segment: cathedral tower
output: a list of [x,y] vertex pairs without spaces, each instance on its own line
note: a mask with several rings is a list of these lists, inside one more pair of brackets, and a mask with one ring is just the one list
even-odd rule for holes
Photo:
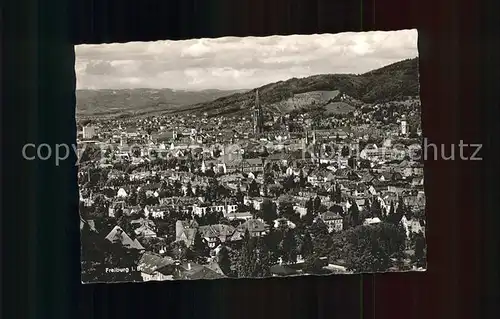
[[259,92],[260,91],[256,90],[255,101],[255,103],[253,111],[253,124],[254,134],[259,134],[263,132],[263,130],[264,122],[262,109],[259,98]]

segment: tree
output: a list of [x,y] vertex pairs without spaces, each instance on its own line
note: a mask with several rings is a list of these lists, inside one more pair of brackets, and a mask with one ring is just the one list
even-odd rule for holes
[[369,169],[371,168],[371,164],[370,160],[365,159],[361,159],[359,163],[359,168],[364,169]]
[[390,206],[389,211],[389,215],[394,215],[395,213],[395,206],[393,201],[392,200]]
[[410,128],[409,137],[412,138],[417,138],[418,136],[417,130],[417,126],[415,125],[411,125]]
[[274,175],[272,174],[267,170],[263,173],[263,180],[265,185],[274,184]]
[[403,196],[399,196],[398,201],[397,210],[396,208],[396,213],[399,215],[404,215],[407,209],[405,204],[404,201]]
[[302,221],[305,226],[309,226],[313,223],[315,216],[314,210],[314,206],[313,199],[311,198],[307,201],[306,206],[306,215],[302,217]]
[[100,172],[100,174],[98,184],[101,185],[105,185],[107,182],[108,181],[109,169],[102,169]]
[[301,254],[304,259],[306,259],[313,254],[314,247],[313,244],[312,240],[311,235],[307,232],[304,236],[300,251]]
[[260,194],[260,188],[258,183],[254,180],[253,179],[249,186],[248,195],[251,197],[258,197]]
[[347,244],[345,250],[345,259],[348,269],[357,272],[379,272],[388,270],[391,264],[389,254],[379,245],[373,243],[373,228],[369,228],[368,226],[359,226],[348,231],[347,235]]
[[108,204],[105,198],[102,194],[100,194],[94,198],[94,202],[92,206],[92,212],[93,210],[91,217],[94,218],[101,218],[107,215]]
[[352,156],[348,159],[348,166],[352,169],[356,169],[357,162],[357,158],[356,158]]
[[226,246],[222,246],[217,255],[218,264],[222,271],[226,276],[230,276],[232,275],[231,264],[231,260],[229,252],[229,250]]
[[207,246],[199,231],[196,231],[194,239],[192,249],[193,254],[194,252],[194,258],[199,261],[202,262],[205,260],[208,255],[209,251]]
[[244,236],[243,241],[241,253],[240,257],[238,261],[237,268],[238,277],[243,278],[248,277],[252,277],[254,264],[255,264],[256,256],[254,248],[255,247],[253,238],[251,238],[248,229],[247,229]]
[[334,184],[330,186],[332,187],[331,188],[329,194],[330,201],[335,202],[336,194],[336,185]]
[[238,206],[239,205],[243,205],[244,201],[244,197],[242,191],[241,192],[241,187],[238,185],[237,191],[235,196],[237,201]]
[[140,147],[134,147],[130,150],[132,151],[132,155],[135,157],[140,157],[141,155],[141,151]]
[[313,203],[314,211],[316,213],[318,213],[321,205],[321,198],[320,200],[319,196],[316,196]]
[[100,147],[94,144],[86,144],[82,150],[81,149],[81,154],[79,159],[79,163],[94,162],[95,162],[99,161],[102,157],[102,151]]
[[370,210],[370,206],[366,207],[365,205],[365,208],[361,210],[359,216],[359,220],[362,221],[366,220],[367,218],[371,218],[372,216]]
[[382,208],[380,204],[380,202],[378,198],[375,198],[372,202],[370,209],[370,213],[371,217],[382,217]]
[[171,246],[170,253],[174,259],[182,261],[186,260],[187,256],[188,247],[184,241],[176,241],[171,244]]
[[284,190],[288,191],[294,189],[295,187],[295,177],[292,175],[286,176],[283,182],[283,186]]
[[417,267],[423,267],[425,268],[427,263],[426,258],[426,241],[424,236],[423,233],[419,232],[414,235],[415,237],[414,239],[415,243],[413,261]]
[[386,221],[390,223],[397,224],[399,223],[400,219],[401,218],[397,218],[397,215],[395,210],[395,206],[393,201],[391,201],[391,202],[388,214],[387,215],[384,219]]
[[347,264],[347,269],[357,272],[378,272],[387,271],[392,265],[391,258],[401,256],[405,247],[405,240],[397,226],[387,223],[380,223],[375,225],[361,226],[351,229],[346,232],[346,244],[344,250],[344,258]]
[[137,195],[137,204],[142,207],[145,207],[147,204],[147,197],[146,192],[142,189],[140,189]]
[[320,256],[326,256],[328,253],[331,246],[331,237],[328,231],[328,226],[321,219],[317,219],[311,226],[309,230],[313,240],[314,252]]
[[252,277],[261,278],[270,276],[271,273],[270,270],[272,263],[272,254],[263,238],[258,237],[254,239],[255,243],[255,255],[256,253],[255,263],[253,269]]
[[198,197],[200,197],[202,193],[202,189],[201,189],[200,185],[196,185],[195,190],[195,195]]
[[148,251],[151,251],[156,253],[160,253],[166,246],[166,241],[164,238],[158,237],[146,237],[142,239],[141,238],[141,243],[144,248]]
[[175,228],[176,222],[177,219],[171,218],[166,218],[164,219],[159,219],[155,220],[155,223],[157,227],[157,236],[165,238],[166,242],[169,243],[175,241],[176,232]]
[[294,223],[299,223],[300,221],[300,216],[295,210],[292,203],[288,202],[281,202],[279,205],[280,215]]
[[305,208],[306,206],[307,211],[311,213],[312,215],[314,212],[314,204],[312,196],[307,202]]
[[311,274],[322,274],[326,272],[323,269],[324,264],[321,260],[320,258],[321,257],[316,254],[312,254],[307,257],[304,262],[303,266],[303,270],[308,273]]
[[[407,238],[406,231],[404,227],[402,222],[400,222],[396,225],[396,229],[394,230],[394,234],[388,233],[389,239],[388,237],[389,245],[389,250],[391,254],[391,258],[395,258],[396,262],[395,266],[400,270],[404,270],[405,248],[406,250]],[[392,225],[389,222],[388,225]]]
[[342,147],[341,153],[342,157],[345,157],[349,156],[350,152],[350,150],[348,146],[346,145]]
[[192,197],[194,195],[192,190],[192,186],[191,182],[188,182],[186,186],[186,190],[185,195],[187,197]]
[[415,211],[410,214],[410,217],[415,218],[419,220],[425,219],[425,211],[423,209],[419,209]]
[[275,203],[267,199],[265,199],[262,204],[261,207],[260,211],[258,212],[258,216],[264,220],[267,224],[272,224],[272,223],[277,217],[277,211]]
[[348,210],[347,216],[347,220],[348,228],[351,227],[356,227],[360,225],[361,223],[360,213],[359,208],[356,202],[355,201],[351,201],[351,205]]
[[270,263],[276,263],[281,255],[280,248],[280,244],[283,238],[283,234],[284,232],[276,230],[273,226],[268,233],[264,238],[264,240],[268,250],[270,259]]
[[340,184],[339,186],[338,183],[335,189],[335,201],[336,203],[340,203],[342,200],[342,196]]
[[299,175],[299,186],[302,188],[306,186],[306,178],[305,178],[303,170],[301,168]]
[[340,233],[335,233],[331,234],[331,243],[329,251],[329,258],[333,260],[338,260],[343,258],[343,254],[345,243],[345,236],[343,232],[338,232]]
[[398,203],[397,208],[394,208],[394,203],[391,203],[390,212],[388,216],[387,217],[387,222],[397,225],[399,224],[402,218],[407,210],[403,201],[402,196],[400,196]]
[[296,263],[297,259],[297,255],[298,251],[297,246],[297,242],[295,237],[295,233],[294,229],[288,229],[285,233],[281,246],[282,248],[282,257],[285,262],[292,263]]

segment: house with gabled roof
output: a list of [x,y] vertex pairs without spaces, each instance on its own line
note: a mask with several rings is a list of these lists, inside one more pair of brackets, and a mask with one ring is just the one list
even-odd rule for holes
[[331,212],[333,211],[328,211],[326,212],[321,214],[320,217],[325,224],[327,225],[329,233],[330,232],[337,231],[342,231],[343,227],[343,218],[339,213]]
[[319,183],[325,183],[331,181],[335,179],[335,175],[332,173],[324,169],[317,169],[312,172],[309,173],[307,177],[308,182],[312,184],[312,185],[316,185]]
[[161,183],[148,183],[140,187],[140,191],[156,191],[160,189],[162,185]]
[[406,205],[410,207],[424,207],[425,205],[425,196],[413,195],[409,196],[405,196],[403,199],[405,204]]
[[274,277],[283,276],[289,276],[298,275],[299,273],[299,271],[287,265],[279,264],[278,264],[270,267],[270,271],[272,276]]
[[392,202],[396,203],[398,201],[399,197],[398,193],[389,191],[388,191],[381,193],[381,199],[390,206],[391,201]]
[[199,226],[198,231],[203,239],[205,240],[210,248],[215,248],[219,242],[222,243],[229,241],[235,231],[235,229],[233,226],[221,224],[217,224],[213,225]]
[[224,272],[222,270],[219,265],[216,261],[213,260],[208,264],[204,266],[215,272],[221,275],[225,276]]
[[375,179],[372,183],[372,185],[376,191],[377,193],[388,190],[388,182],[384,181],[380,181],[379,179]]
[[411,186],[416,187],[423,187],[424,185],[424,177],[422,176],[418,177],[416,177],[412,178],[411,182]]
[[137,266],[137,270],[140,271],[143,281],[156,281],[173,280],[174,264],[174,260],[170,257],[163,257],[153,253],[149,252],[145,252],[142,256]]
[[365,226],[377,224],[383,222],[377,217],[373,218],[367,218],[363,221],[363,225]]
[[263,162],[263,160],[259,158],[249,158],[247,159],[243,159],[241,162],[241,168],[243,172],[258,172],[263,171],[264,167]]
[[336,178],[341,180],[345,179],[345,180],[349,179],[349,175],[351,171],[351,169],[347,168],[340,168],[335,171],[335,176]]
[[222,164],[224,173],[234,173],[241,170],[243,164],[242,163],[243,160],[239,156],[233,157],[225,157],[227,156],[223,157],[224,160]]
[[245,220],[245,221],[253,218],[253,215],[249,212],[233,212],[225,215],[225,219],[226,218],[229,220],[233,220],[238,219]]
[[242,239],[246,231],[248,230],[251,237],[259,237],[265,235],[269,230],[269,225],[268,225],[263,221],[259,219],[251,219],[239,225],[231,238],[231,240],[237,240]]
[[137,237],[156,237],[157,235],[153,227],[148,224],[140,224],[140,225],[138,228],[134,229],[134,232]]
[[194,220],[189,220],[185,221],[179,220],[176,223],[176,241],[184,241],[187,247],[189,247],[193,244],[195,236],[199,226],[197,222]]
[[403,215],[401,219],[401,223],[402,223],[405,229],[407,237],[409,238],[411,233],[421,233],[425,235],[425,225],[419,220],[415,218],[409,219],[408,219]]
[[[131,216],[131,215],[140,213],[142,210],[143,209],[139,206],[127,206],[129,207],[124,206],[122,212],[123,210],[123,214],[127,216]],[[116,210],[115,211],[116,213]]]
[[225,275],[221,274],[216,271],[211,269],[211,267],[206,266],[194,263],[189,262],[177,266],[175,274],[173,279],[193,280],[208,279],[221,279],[226,277]]
[[166,213],[169,211],[168,206],[164,205],[157,205],[153,206],[147,206],[144,208],[145,216],[148,217],[150,216],[154,218],[159,218],[163,219],[164,218]]
[[105,238],[107,240],[113,243],[121,244],[123,247],[129,249],[144,250],[144,247],[139,243],[137,239],[133,240],[130,237],[130,236],[125,233],[121,227],[117,225],[111,230]]
[[86,226],[93,232],[98,232],[95,226],[95,224],[94,220],[87,220],[83,219],[80,215],[80,230],[81,230]]
[[296,228],[296,225],[292,222],[290,221],[286,218],[282,217],[282,218],[275,219],[274,222],[273,226],[275,229],[279,229],[281,227],[286,227],[292,229]]
[[116,196],[120,198],[126,198],[128,195],[124,188],[120,188],[118,191]]

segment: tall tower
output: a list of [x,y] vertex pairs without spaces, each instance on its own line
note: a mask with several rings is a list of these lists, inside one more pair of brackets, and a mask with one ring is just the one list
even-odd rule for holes
[[261,106],[259,99],[259,92],[260,91],[256,90],[255,101],[255,103],[253,111],[253,116],[254,134],[259,134],[263,132],[263,128],[264,124],[263,114]]
[[95,127],[90,125],[86,125],[88,126],[84,126],[82,130],[83,138],[86,139],[92,139],[95,135]]
[[120,138],[120,146],[123,147],[127,145],[127,141],[126,137],[122,136]]
[[400,131],[401,135],[405,136],[407,133],[407,124],[406,120],[402,120],[400,124]]

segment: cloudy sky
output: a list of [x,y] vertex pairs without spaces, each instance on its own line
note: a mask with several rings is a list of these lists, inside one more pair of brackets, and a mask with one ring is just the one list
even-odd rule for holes
[[75,45],[76,59],[75,65],[78,89],[160,88],[191,90],[214,89],[249,89],[270,83],[295,77],[304,77],[316,74],[335,73],[363,73],[404,59],[418,56],[416,30],[400,30],[402,31],[375,32],[259,37],[228,37],[213,39],[197,39],[182,41],[132,42],[121,44]]

